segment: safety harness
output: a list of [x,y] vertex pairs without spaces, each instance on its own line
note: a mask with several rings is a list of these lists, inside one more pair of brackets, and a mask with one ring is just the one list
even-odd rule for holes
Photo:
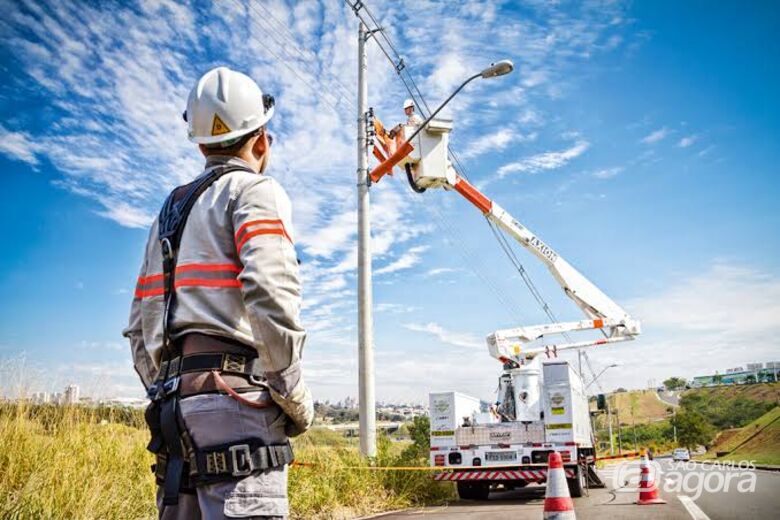
[[[183,356],[182,341],[171,341],[172,318],[176,303],[175,272],[181,239],[188,216],[198,197],[222,176],[235,171],[253,171],[244,166],[222,165],[212,169],[191,183],[177,188],[171,192],[161,210],[158,221],[160,242],[163,260],[164,290],[163,341],[160,367],[156,380],[148,389],[148,396],[151,402],[144,414],[152,435],[147,449],[156,455],[157,461],[153,468],[158,484],[163,487],[163,505],[177,505],[179,493],[194,493],[195,487],[221,481],[240,479],[254,473],[289,464],[294,460],[291,444],[267,445],[260,439],[252,437],[232,443],[214,446],[200,447],[195,444],[184,422],[180,408],[182,374],[210,371],[220,389],[225,385],[219,373],[243,376],[252,384],[254,390],[264,385],[256,350],[245,347],[241,354],[226,352],[204,352]],[[231,395],[236,395],[227,386],[224,390]]]

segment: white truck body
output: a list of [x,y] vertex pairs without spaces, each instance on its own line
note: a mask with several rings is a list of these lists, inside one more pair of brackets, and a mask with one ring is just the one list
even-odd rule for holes
[[[529,382],[539,386],[528,395],[539,396],[538,409],[543,412],[529,418],[525,413],[519,415],[523,420],[496,422],[485,424],[473,420],[476,410],[480,409],[479,399],[452,392],[430,394],[431,440],[430,463],[432,467],[442,467],[448,470],[433,476],[437,480],[471,481],[476,480],[488,483],[500,483],[507,486],[546,481],[548,457],[551,451],[560,452],[568,479],[576,478],[578,464],[593,463],[593,441],[587,397],[580,377],[565,360],[556,359],[541,363],[541,370],[531,371]],[[529,388],[518,383],[514,393],[518,395],[518,388]],[[504,372],[516,372],[516,368]],[[524,409],[518,406],[518,413]]]

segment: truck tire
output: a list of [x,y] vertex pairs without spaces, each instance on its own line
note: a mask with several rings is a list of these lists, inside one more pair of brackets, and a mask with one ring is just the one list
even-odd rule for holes
[[483,501],[488,499],[490,491],[490,484],[482,482],[467,482],[457,481],[457,491],[460,498],[464,500],[476,500]]
[[583,493],[586,486],[585,478],[586,478],[582,470],[581,466],[577,465],[574,470],[575,472],[573,478],[566,478],[571,498],[579,498],[583,496]]

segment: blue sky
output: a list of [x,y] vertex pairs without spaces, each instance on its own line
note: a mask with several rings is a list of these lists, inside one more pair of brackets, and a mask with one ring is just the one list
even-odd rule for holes
[[[517,66],[512,76],[472,83],[446,110],[456,123],[452,141],[471,179],[644,323],[641,340],[589,353],[596,371],[610,363],[621,363],[602,377],[604,387],[640,387],[674,374],[684,376],[777,358],[780,327],[779,153],[780,119],[780,9],[775,2],[634,2],[368,2],[390,34],[429,103],[439,102],[466,77],[498,58],[511,58]],[[228,65],[245,71],[276,96],[278,110],[271,127],[277,138],[270,172],[290,192],[305,285],[306,369],[316,394],[325,400],[356,394],[354,137],[356,65],[356,19],[342,2],[234,2],[191,2],[2,2],[0,66],[5,79],[0,87],[0,165],[5,183],[0,206],[3,237],[0,265],[0,357],[6,393],[21,363],[31,390],[56,389],[75,381],[92,395],[140,395],[126,345],[121,336],[149,223],[170,188],[200,173],[201,160],[187,139],[180,114],[195,78],[213,65]],[[424,401],[430,390],[455,389],[488,398],[500,366],[487,354],[482,337],[496,329],[544,322],[544,317],[499,248],[481,216],[454,193],[413,194],[398,175],[373,187],[377,392],[379,399]],[[370,45],[370,103],[387,124],[401,119],[402,85],[375,45]],[[580,313],[533,258],[521,250],[520,257],[560,319],[579,319]]]

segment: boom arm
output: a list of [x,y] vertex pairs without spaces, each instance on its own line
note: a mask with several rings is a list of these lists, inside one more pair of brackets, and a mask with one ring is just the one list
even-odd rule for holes
[[[450,121],[430,120],[423,129],[405,124],[402,134],[392,141],[377,118],[374,122],[375,135],[384,152],[375,146],[374,152],[382,163],[371,172],[371,179],[376,183],[396,165],[406,168],[409,180],[418,193],[433,188],[454,189],[475,206],[488,218],[544,263],[563,290],[587,316],[587,320],[522,327],[497,331],[488,337],[488,344],[491,355],[504,362],[511,359],[521,363],[541,352],[554,353],[561,350],[632,340],[642,331],[639,323],[537,236],[517,221],[505,210],[456,173],[447,159],[447,141],[452,125]],[[573,342],[523,351],[524,345],[549,335],[595,329],[606,331],[606,338]]]
[[454,175],[455,181],[450,186],[475,206],[492,222],[500,227],[547,266],[553,276],[565,292],[590,319],[580,321],[550,324],[497,331],[488,338],[492,354],[496,357],[502,356],[510,359],[520,355],[520,346],[515,347],[512,343],[528,343],[551,334],[563,334],[568,332],[592,329],[605,329],[609,331],[606,338],[559,345],[554,350],[559,350],[631,340],[641,332],[640,323],[631,316],[578,271],[555,251],[527,228],[522,225],[505,210],[489,199],[467,181],[458,175]]

